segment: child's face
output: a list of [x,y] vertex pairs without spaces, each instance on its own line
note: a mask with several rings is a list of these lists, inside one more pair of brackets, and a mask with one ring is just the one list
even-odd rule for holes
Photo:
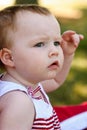
[[27,12],[20,13],[18,14],[17,19],[17,31],[18,32],[14,33],[13,40],[12,54],[14,65],[16,69],[15,70],[17,74],[20,79],[23,79],[32,83],[36,83],[44,80],[51,79],[55,77],[58,71],[60,71],[61,68],[63,63],[64,58],[62,49],[59,43],[61,40],[60,29],[59,25],[56,20],[53,16],[49,16],[41,15],[29,12],[25,11]]

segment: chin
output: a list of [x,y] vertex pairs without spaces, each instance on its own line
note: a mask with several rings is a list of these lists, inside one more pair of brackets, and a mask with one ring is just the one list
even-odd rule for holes
[[49,79],[54,79],[56,77],[57,73],[50,73],[48,76]]

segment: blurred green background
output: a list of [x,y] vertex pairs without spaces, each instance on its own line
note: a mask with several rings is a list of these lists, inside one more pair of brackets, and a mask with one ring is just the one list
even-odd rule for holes
[[[77,50],[73,61],[72,64],[70,71],[66,80],[62,86],[57,90],[49,94],[50,99],[53,105],[63,105],[78,104],[84,102],[82,101],[87,101],[87,58],[86,60],[87,56],[87,0],[70,0],[72,1],[66,0],[40,0],[17,0],[13,2],[15,3],[13,4],[24,4],[31,3],[40,4],[47,7],[52,10],[55,16],[56,16],[60,23],[62,32],[63,32],[66,30],[74,30],[78,33],[80,33],[84,35],[84,39],[85,40],[81,41],[80,45]],[[3,5],[2,3],[1,8]],[[1,5],[1,1],[0,3]],[[47,2],[49,3],[46,3]]]

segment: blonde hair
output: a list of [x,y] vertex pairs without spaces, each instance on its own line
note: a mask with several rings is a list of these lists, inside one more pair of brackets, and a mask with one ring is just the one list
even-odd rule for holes
[[[19,5],[8,7],[1,11],[0,12],[0,50],[4,48],[8,48],[10,47],[12,43],[12,39],[9,32],[11,32],[9,31],[15,32],[16,26],[16,21],[15,23],[16,19],[16,16],[18,12],[27,11],[34,12],[32,13],[37,13],[43,15],[51,15],[51,13],[47,8],[43,7],[33,4],[34,5],[30,4],[28,5],[27,3],[26,5],[22,4],[24,5]],[[0,67],[4,65],[2,63],[0,60]]]

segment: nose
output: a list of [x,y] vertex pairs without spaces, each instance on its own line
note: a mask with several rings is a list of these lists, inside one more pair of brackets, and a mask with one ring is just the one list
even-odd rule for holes
[[58,54],[58,47],[53,45],[53,47],[52,45],[49,51],[48,57],[49,55],[49,57],[58,56],[59,52]]

